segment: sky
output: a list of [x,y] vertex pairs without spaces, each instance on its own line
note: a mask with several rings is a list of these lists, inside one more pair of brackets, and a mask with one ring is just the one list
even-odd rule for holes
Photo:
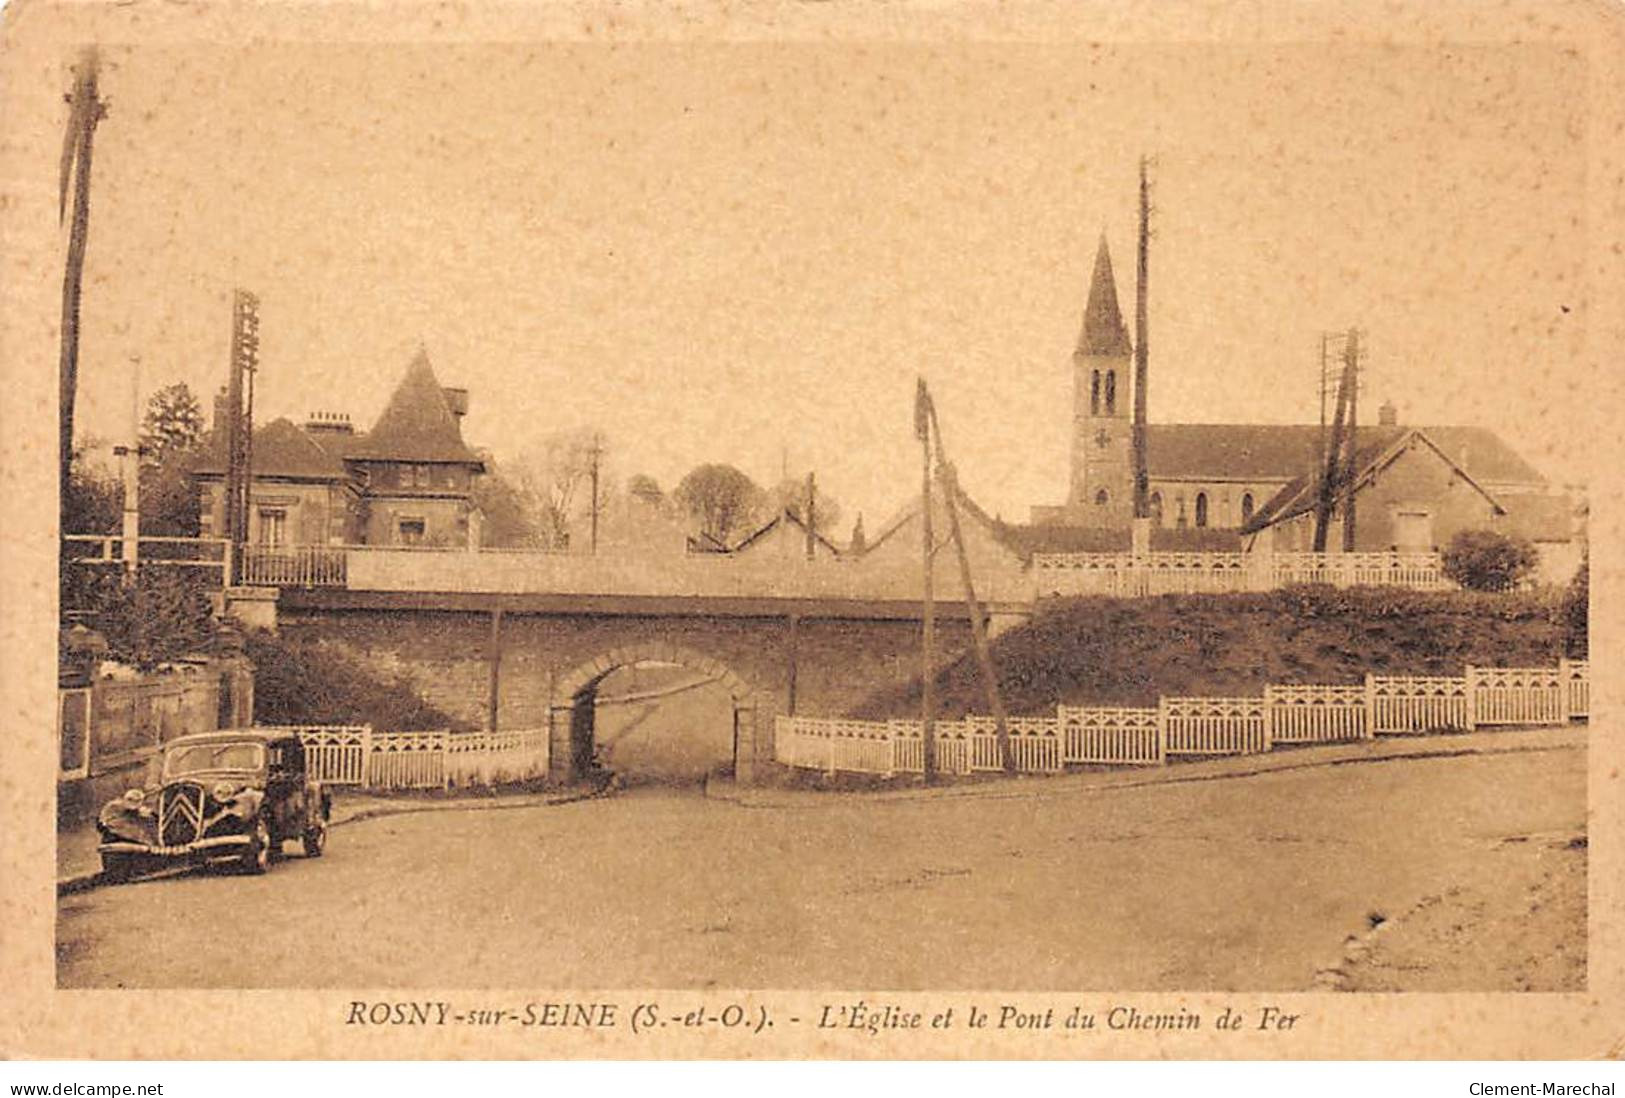
[[[145,46],[107,49],[102,86],[112,109],[97,133],[81,371],[80,433],[119,440],[128,431],[134,355],[143,393],[180,379],[205,399],[225,380],[232,286],[251,288],[262,300],[258,419],[340,410],[368,427],[420,344],[443,382],[472,391],[465,439],[511,460],[548,431],[595,426],[606,433],[616,474],[648,473],[669,489],[698,462],[733,462],[764,484],[812,469],[849,520],[861,511],[870,530],[918,489],[911,400],[917,375],[930,382],[963,484],[989,510],[1012,520],[1065,497],[1074,346],[1100,234],[1112,248],[1125,320],[1133,321],[1137,158],[1155,157],[1149,341],[1152,422],[1314,422],[1320,333],[1358,324],[1369,352],[1365,410],[1392,399],[1403,422],[1491,426],[1557,481],[1585,476],[1582,376],[1586,226],[1585,68],[1573,55],[1533,46],[646,43],[632,44]],[[55,155],[38,168],[54,207]]]

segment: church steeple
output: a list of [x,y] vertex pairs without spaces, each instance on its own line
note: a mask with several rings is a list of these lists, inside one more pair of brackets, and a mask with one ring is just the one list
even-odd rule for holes
[[1081,356],[1124,357],[1131,354],[1129,338],[1120,313],[1112,265],[1104,230],[1099,241],[1091,284],[1076,353]]

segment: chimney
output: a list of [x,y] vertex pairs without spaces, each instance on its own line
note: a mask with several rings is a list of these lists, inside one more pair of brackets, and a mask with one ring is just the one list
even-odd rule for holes
[[469,392],[466,388],[458,387],[443,387],[443,392],[451,412],[460,419],[467,414],[469,403]]
[[353,434],[353,426],[347,413],[317,411],[310,413],[304,425],[305,432],[312,434],[336,434],[349,435]]
[[1390,427],[1397,426],[1397,408],[1391,400],[1385,400],[1378,410],[1379,426]]

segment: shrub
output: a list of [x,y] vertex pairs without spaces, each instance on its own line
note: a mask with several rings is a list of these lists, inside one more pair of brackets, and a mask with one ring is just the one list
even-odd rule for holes
[[214,633],[208,581],[198,570],[143,566],[133,580],[120,567],[64,564],[62,572],[64,608],[78,609],[107,641],[106,657],[145,670],[167,660],[196,653],[209,642]]
[[246,637],[246,651],[255,668],[255,722],[261,724],[370,724],[379,731],[411,731],[462,728],[466,725],[424,699],[406,676],[386,676],[334,644],[257,630]]
[[1442,570],[1447,577],[1467,589],[1481,591],[1505,591],[1518,587],[1532,575],[1538,562],[1537,550],[1528,541],[1487,530],[1465,530],[1456,534],[1442,554]]

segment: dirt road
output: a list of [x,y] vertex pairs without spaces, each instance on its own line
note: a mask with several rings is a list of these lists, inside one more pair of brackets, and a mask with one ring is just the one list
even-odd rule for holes
[[[684,791],[640,790],[613,798],[552,807],[405,815],[337,828],[325,859],[288,858],[262,879],[205,873],[66,896],[58,908],[59,983],[69,987],[758,987],[1090,989],[1305,989],[1350,935],[1401,915],[1382,947],[1414,951],[1367,979],[1375,986],[1513,990],[1516,985],[1576,987],[1584,974],[1584,877],[1585,751],[1576,748],[1322,767],[1241,778],[1059,796],[889,802],[831,798],[810,807],[738,807]],[[1472,917],[1429,930],[1426,897],[1468,898],[1479,905]],[[1534,899],[1548,910],[1536,931],[1509,919]],[[1580,965],[1516,965],[1513,956],[1550,957],[1558,946]]]

